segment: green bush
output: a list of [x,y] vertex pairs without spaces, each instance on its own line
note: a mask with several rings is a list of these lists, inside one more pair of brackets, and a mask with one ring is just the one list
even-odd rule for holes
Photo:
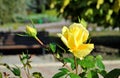
[[100,26],[106,26],[104,27],[113,26],[113,28],[116,27],[120,27],[120,7],[119,3],[120,5],[120,0],[50,0],[52,1],[51,4],[51,8],[55,7],[59,13],[61,15],[65,18],[67,19],[71,19],[73,21],[78,21],[78,17],[83,18],[87,21],[92,23],[96,23]]
[[17,20],[15,19],[19,17],[17,16],[24,16],[26,13],[26,9],[25,0],[0,0],[0,24],[2,24],[10,22],[14,22]]

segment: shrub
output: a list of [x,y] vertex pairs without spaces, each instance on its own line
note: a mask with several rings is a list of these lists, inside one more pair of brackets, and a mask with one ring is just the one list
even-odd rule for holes
[[24,16],[26,13],[26,6],[25,8],[26,4],[25,6],[25,0],[9,0],[11,1],[7,0],[0,0],[0,24],[8,23],[9,22],[13,22],[17,20],[15,19],[19,16]]
[[116,27],[120,27],[120,19],[119,21],[120,15],[120,0],[51,0],[51,8],[56,8],[59,13],[60,16],[61,14],[64,18],[68,19],[72,19],[70,20],[78,22],[78,17],[83,18],[87,21],[92,23],[96,23],[100,26],[106,26],[104,27],[112,26],[113,28]]

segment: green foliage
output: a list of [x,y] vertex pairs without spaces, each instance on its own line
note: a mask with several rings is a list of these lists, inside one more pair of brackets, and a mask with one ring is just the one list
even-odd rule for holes
[[[32,62],[30,61],[31,55],[27,54],[24,54],[23,52],[23,54],[19,56],[20,60],[21,64],[22,62],[23,67],[22,67],[24,71],[26,76],[28,77],[26,78],[33,78],[31,77],[38,78],[43,78],[42,74],[39,72],[33,72],[31,76],[29,69],[30,71],[30,67],[31,69],[32,67],[30,63]],[[21,68],[15,65],[14,64],[14,68],[13,66],[9,66],[8,64],[4,63],[0,63],[0,65],[4,66],[9,70],[16,76],[20,78],[24,78],[20,75],[23,74],[20,72],[22,72]],[[6,71],[4,77],[7,78],[11,75],[8,75],[7,76]],[[2,78],[2,74],[0,71],[0,78]]]
[[54,52],[55,54],[56,48],[56,44],[54,43],[50,43],[49,46],[53,53]]
[[30,62],[31,55],[27,54],[24,54],[24,53],[18,57],[20,57],[21,64],[22,63],[25,69],[26,67],[31,68],[31,64],[30,66],[31,60]]
[[[102,62],[102,57],[99,55],[95,57],[91,56],[88,56],[83,59],[84,60],[76,59],[77,61],[77,66],[76,66],[75,62],[76,63],[74,58],[64,58],[64,65],[62,66],[66,66],[67,64],[68,63],[69,63],[72,70],[71,70],[68,68],[64,68],[58,69],[61,71],[57,73],[53,76],[53,78],[62,77],[69,78],[67,77],[74,78],[99,78],[99,74],[100,75],[104,77],[108,74],[107,73],[105,70],[104,64]],[[78,74],[74,72],[77,68],[78,69],[78,67],[77,67],[79,65],[81,67],[81,71],[79,70],[76,71],[80,72]]]
[[52,78],[60,78],[64,76],[65,75],[67,74],[63,72],[59,72],[55,74]]
[[67,74],[69,71],[69,70],[65,68],[63,68],[59,69],[59,70]]
[[118,78],[120,75],[120,69],[114,69],[110,71],[104,78]]
[[95,60],[93,56],[89,56],[87,57],[83,60],[78,60],[78,64],[82,66],[80,67],[87,68],[91,68],[95,67]]
[[[120,27],[120,7],[119,3],[120,5],[120,0],[69,0],[70,1],[65,7],[63,4],[64,2],[65,4],[68,0],[52,0],[51,4],[55,3],[54,4],[54,8],[56,8],[59,13],[59,15],[61,15],[66,19],[70,19],[75,22],[79,22],[78,21],[77,17],[79,16],[80,18],[84,18],[87,22],[96,23],[100,26],[108,27],[111,26],[114,28],[116,27]],[[63,9],[62,13],[61,10],[61,9]],[[65,8],[62,8],[63,7]]]
[[85,76],[88,78],[99,78],[98,74],[96,73],[98,72],[92,71],[88,71],[87,75]]
[[76,67],[74,58],[64,58],[64,65],[62,66],[64,66],[68,65],[66,64],[69,63],[72,70],[67,69],[69,68],[64,68],[58,69],[61,71],[57,73],[53,76],[53,78],[62,77],[78,78],[99,78],[98,74],[99,74],[104,77],[107,73],[106,73],[104,65],[102,62],[102,57],[99,55],[95,57],[91,56],[88,56],[83,59],[84,60],[77,59],[77,64],[81,66],[82,70],[83,71],[78,71],[82,73],[79,73],[79,75],[75,73],[72,72],[78,68]]
[[81,77],[74,73],[70,73],[69,76],[70,74],[70,78],[81,78]]
[[100,70],[105,70],[105,67],[103,63],[102,62],[102,58],[99,54],[96,58],[96,65],[99,69]]
[[71,65],[72,70],[76,69],[75,68],[74,59],[72,58],[64,58],[64,62],[66,63],[70,63]]
[[[103,76],[103,78],[118,78],[120,74],[120,69],[114,69],[111,71],[107,73],[105,69],[105,67],[103,63],[102,62],[102,57],[103,56],[99,55],[95,57],[90,55],[88,56],[87,56],[83,59],[81,60],[77,58],[76,59],[74,58],[69,58],[71,57],[66,58],[62,57],[63,61],[62,64],[63,62],[63,67],[58,70],[61,71],[55,74],[54,75],[52,78],[99,78],[99,75]],[[24,54],[20,55],[20,60],[23,65],[24,71],[25,71],[28,78],[32,77],[37,78],[43,78],[42,74],[39,72],[33,72],[31,77],[31,74],[29,72],[29,68],[31,68],[31,64],[30,66],[31,61],[30,60],[31,56],[27,54],[22,53]],[[21,76],[21,72],[20,68],[16,66],[14,67],[10,67],[8,64],[0,63],[0,65],[3,65],[4,66],[11,71],[14,75],[20,77],[18,78],[22,78]],[[50,45],[50,50],[53,50],[53,55],[54,53],[56,54],[58,46],[56,45],[58,44],[52,43],[48,44]],[[80,69],[82,70],[76,70],[79,72],[77,73],[74,71],[77,69],[79,68],[77,67],[81,67]],[[0,73],[0,78],[2,78],[2,73]],[[60,61],[62,61],[58,59],[61,59],[61,55],[60,58],[56,58]],[[70,68],[68,67],[69,65],[67,64],[70,64]]]
[[[21,71],[19,67],[15,65],[16,66],[12,67],[5,63],[0,63],[0,65],[4,66],[9,70],[16,76],[21,77]],[[10,75],[5,74],[4,76],[6,76],[6,77]],[[5,73],[6,73],[6,72],[5,71]],[[2,76],[2,73],[1,74]],[[1,78],[1,77],[0,76],[0,78]]]
[[82,18],[79,22],[86,28],[87,28],[87,22]]
[[78,60],[80,59],[77,60],[79,65],[82,67],[83,71],[80,75],[82,77],[86,77],[87,75],[87,78],[99,78],[98,75],[99,74],[104,77],[106,74],[105,68],[103,63],[102,62],[102,57],[99,55],[95,57],[91,56],[88,56],[83,59],[84,60]]
[[60,68],[62,69],[58,69],[61,71],[57,73],[51,78],[68,78],[66,77],[75,78],[82,78],[76,74],[71,72],[66,68]]
[[[78,64],[80,64],[84,70],[84,71],[88,71],[88,73],[86,73],[87,78],[98,78],[98,74],[102,69],[105,70],[105,69],[101,67],[105,67],[104,66],[100,57],[102,56],[99,55],[95,57],[91,56],[87,56],[84,60],[79,61],[81,60],[78,60]],[[99,64],[101,65],[98,65],[98,63],[99,61],[100,63]],[[98,61],[98,59],[99,59],[99,60]]]
[[50,43],[49,46],[49,51],[51,51],[55,58],[62,62],[63,64],[63,57],[64,59],[63,54],[66,53],[66,50],[62,47],[56,43]]
[[48,5],[49,1],[50,0],[26,0],[28,7],[28,8],[30,11],[34,11],[36,13],[40,13],[45,11]]
[[1,71],[0,74],[0,78],[3,78],[2,75]]
[[26,9],[25,0],[9,0],[11,1],[7,0],[0,0],[0,24],[8,23],[9,22],[13,22],[14,21],[15,22],[18,17],[19,19],[19,16],[24,16],[26,13]]
[[21,72],[19,67],[15,66],[16,67],[13,67],[10,69],[13,73],[14,75],[20,77],[21,76]]
[[32,74],[34,78],[43,78],[41,73],[39,72],[33,72]]

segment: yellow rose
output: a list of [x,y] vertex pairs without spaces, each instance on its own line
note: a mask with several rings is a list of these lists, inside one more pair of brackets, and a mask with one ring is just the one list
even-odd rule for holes
[[37,30],[34,28],[30,26],[26,26],[26,31],[27,35],[31,36],[32,37],[36,37],[37,33]]
[[59,37],[61,37],[61,39],[65,45],[69,48],[70,52],[72,52],[75,57],[82,59],[92,51],[94,47],[94,44],[86,44],[85,42],[87,41],[89,34],[88,30],[84,27],[83,26],[82,24],[78,23],[74,23],[71,25],[70,26],[68,29],[65,25],[64,28],[63,26],[62,33],[58,34]]

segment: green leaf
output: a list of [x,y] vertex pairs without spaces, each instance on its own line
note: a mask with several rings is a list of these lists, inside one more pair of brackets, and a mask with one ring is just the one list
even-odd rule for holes
[[105,70],[104,70],[100,71],[99,74],[103,76],[104,78],[107,73]]
[[64,62],[72,64],[71,65],[72,70],[76,69],[75,68],[74,59],[72,58],[64,58]]
[[96,58],[97,59],[102,60],[103,59],[101,55],[97,55]]
[[78,20],[80,24],[81,19],[80,21],[80,17],[78,17]]
[[88,56],[86,57],[82,60],[77,60],[78,63],[81,67],[86,68],[94,68],[95,66],[95,62],[93,61],[95,61],[93,56]]
[[64,62],[69,63],[74,63],[74,59],[72,58],[64,58]]
[[21,74],[20,68],[16,66],[16,68],[14,67],[13,66],[11,70],[12,72],[15,76],[20,76]]
[[26,59],[30,59],[30,55],[27,53],[28,54],[23,53],[21,56],[23,60]]
[[101,71],[106,69],[105,68],[105,67],[102,61],[102,57],[99,55],[97,56],[96,57],[96,64],[100,71],[101,69]]
[[92,78],[92,74],[90,70],[87,74],[87,78]]
[[82,78],[76,74],[72,73],[69,73],[70,77],[71,78]]
[[84,71],[79,74],[79,75],[81,78],[85,78],[86,72]]
[[73,63],[71,63],[71,67],[73,71],[75,68],[75,64]]
[[1,71],[0,74],[0,78],[3,78],[2,75]]
[[56,44],[54,43],[50,43],[49,46],[53,53],[54,52],[55,54],[56,48]]
[[80,23],[86,28],[87,27],[87,23],[82,17],[81,21],[79,17],[78,18],[79,23]]
[[93,15],[93,9],[92,8],[88,8],[85,13],[85,16],[88,16]]
[[28,60],[32,57],[27,53],[28,54],[24,54],[24,51],[22,55],[20,55],[20,60],[22,64],[26,64],[27,63],[27,59]]
[[104,78],[118,78],[120,75],[120,69],[114,69],[110,71]]
[[87,26],[87,22],[82,18],[80,22],[86,29]]
[[86,78],[99,78],[97,72],[91,70],[91,71],[88,72],[86,76],[88,77]]
[[62,68],[60,69],[59,70],[67,74],[69,71],[67,68]]
[[27,64],[28,68],[32,68],[31,63],[30,65],[31,61],[28,61]]
[[105,68],[105,67],[101,60],[97,59],[96,58],[96,63],[97,67],[101,70],[104,70]]
[[22,36],[29,37],[26,33],[24,34],[17,34],[18,36]]
[[59,72],[55,74],[52,78],[59,78],[65,75],[67,73],[61,72]]
[[60,58],[60,54],[58,52],[56,55],[56,58]]
[[32,77],[37,78],[43,78],[41,73],[39,72],[35,72],[31,74],[34,76]]

